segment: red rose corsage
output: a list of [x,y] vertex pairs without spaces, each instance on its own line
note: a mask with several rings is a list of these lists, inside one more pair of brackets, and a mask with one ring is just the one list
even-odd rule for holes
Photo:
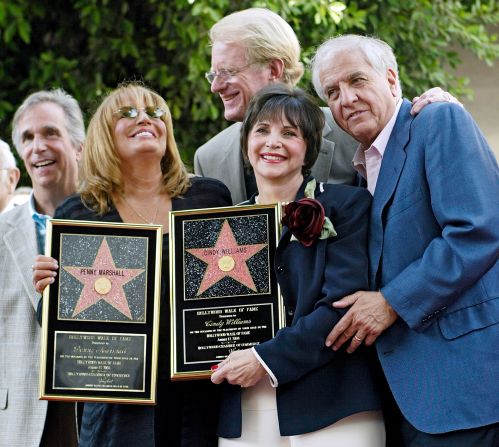
[[314,194],[316,182],[313,178],[307,185],[305,189],[305,198],[295,201],[289,203],[284,206],[284,216],[281,221],[282,224],[288,227],[292,234],[291,241],[296,240],[306,247],[310,247],[316,239],[325,239],[337,235],[332,223],[325,213],[324,207],[319,201],[314,198]]

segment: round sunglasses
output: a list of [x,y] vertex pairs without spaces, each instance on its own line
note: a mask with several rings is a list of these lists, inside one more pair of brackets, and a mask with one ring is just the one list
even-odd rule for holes
[[165,114],[167,111],[159,107],[150,106],[142,108],[138,108],[131,106],[123,106],[113,113],[115,114],[119,114],[120,118],[127,118],[132,119],[136,118],[141,110],[142,110],[151,118],[155,119],[159,118]]

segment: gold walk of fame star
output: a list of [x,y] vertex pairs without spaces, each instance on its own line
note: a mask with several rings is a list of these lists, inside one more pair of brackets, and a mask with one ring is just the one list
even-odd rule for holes
[[197,295],[199,295],[225,277],[230,277],[252,290],[256,292],[257,290],[250,272],[247,266],[246,261],[269,244],[238,245],[236,240],[227,220],[224,220],[221,231],[214,247],[206,248],[187,249],[186,251],[206,263],[207,267],[199,288]]
[[92,266],[74,267],[75,266],[63,267],[67,272],[84,284],[84,286],[76,305],[73,313],[73,317],[95,304],[101,299],[105,301],[128,318],[132,320],[132,317],[126,297],[123,288],[124,285],[143,272],[146,269],[124,269],[116,268],[106,238],[104,237]]

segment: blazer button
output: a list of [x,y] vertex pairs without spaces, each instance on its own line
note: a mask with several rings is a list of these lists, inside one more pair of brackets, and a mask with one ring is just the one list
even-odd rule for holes
[[283,273],[285,271],[285,267],[282,265],[280,265],[276,267],[277,272],[279,273]]
[[288,316],[293,316],[294,314],[294,309],[290,308],[286,310],[288,311],[286,312]]

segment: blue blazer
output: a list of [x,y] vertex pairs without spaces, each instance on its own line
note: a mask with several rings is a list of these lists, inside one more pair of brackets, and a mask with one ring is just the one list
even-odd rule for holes
[[[344,312],[332,308],[331,303],[354,291],[368,287],[367,235],[370,194],[364,189],[341,185],[324,185],[325,191],[320,194],[320,186],[316,188],[315,196],[323,205],[337,232],[338,236],[324,240],[317,240],[309,248],[296,241],[290,242],[291,232],[284,226],[275,256],[275,270],[287,313],[288,326],[280,330],[273,339],[256,346],[256,350],[278,380],[277,401],[280,433],[286,436],[306,433],[320,429],[354,413],[381,408],[375,375],[372,369],[377,363],[373,351],[364,349],[351,356],[344,351],[334,352],[325,346],[325,337]],[[219,435],[223,437],[239,437],[241,433],[241,387],[225,384],[219,426]],[[297,200],[303,197],[306,179],[297,195]]]
[[496,160],[476,124],[465,110],[455,104],[441,103],[428,105],[415,117],[410,116],[410,103],[404,100],[385,152],[372,204],[369,241],[371,285],[380,290],[401,318],[379,337],[376,346],[381,365],[396,401],[404,416],[420,431],[434,434],[483,426],[499,421],[499,173]]

